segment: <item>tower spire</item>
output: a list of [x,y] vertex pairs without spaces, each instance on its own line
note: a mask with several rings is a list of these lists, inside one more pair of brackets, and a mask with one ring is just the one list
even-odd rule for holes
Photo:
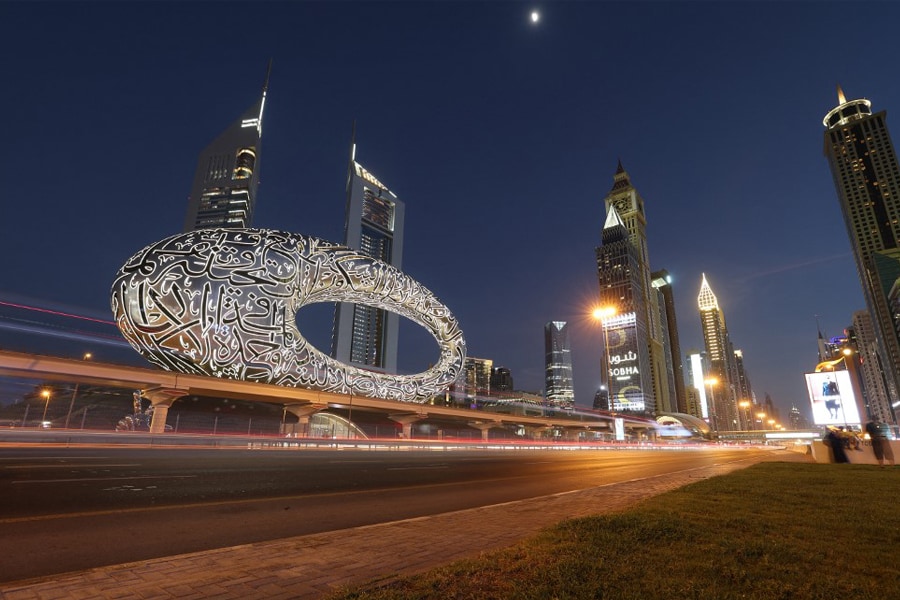
[[268,64],[266,73],[264,83],[262,90],[264,96],[268,89],[270,76],[273,62],[273,58],[270,57]]
[[[355,142],[356,134],[356,122],[355,118],[352,123],[350,146],[350,157],[348,166],[348,170],[346,186],[347,193],[349,194],[351,188],[352,178],[355,171],[354,166],[355,168],[356,140]],[[349,196],[348,201],[349,203]]]
[[698,298],[698,303],[700,311],[714,309],[718,310],[718,305],[716,297],[713,292],[703,272],[702,277],[701,289]]
[[839,104],[844,104],[846,103],[846,99],[843,91],[840,85],[838,83],[837,87],[837,91]]

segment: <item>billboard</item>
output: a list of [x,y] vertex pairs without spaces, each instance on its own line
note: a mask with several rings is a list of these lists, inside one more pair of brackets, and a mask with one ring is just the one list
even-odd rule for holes
[[812,411],[813,420],[816,425],[857,425],[861,423],[859,412],[850,377],[850,373],[846,370],[810,373],[805,374]]
[[628,312],[604,320],[606,343],[608,351],[608,377],[612,410],[640,412],[646,410],[644,386],[645,378],[650,372],[647,346],[639,339],[635,312]]

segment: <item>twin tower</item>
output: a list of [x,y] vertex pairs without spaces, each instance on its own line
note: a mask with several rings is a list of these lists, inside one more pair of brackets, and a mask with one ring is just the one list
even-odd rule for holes
[[[271,67],[270,63],[260,97],[251,107],[208,145],[200,154],[185,219],[184,231],[212,228],[243,228],[250,227],[255,206],[259,179],[263,119]],[[354,129],[346,194],[345,246],[355,249],[365,255],[401,269],[405,206],[388,188],[356,161],[355,134]],[[339,303],[336,310],[332,342],[331,356],[341,362],[379,372],[397,373],[399,316],[389,311],[359,304]]]

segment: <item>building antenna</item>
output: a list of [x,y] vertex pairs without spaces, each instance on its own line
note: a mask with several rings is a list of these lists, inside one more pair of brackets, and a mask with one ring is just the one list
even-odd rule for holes
[[266,74],[263,87],[263,93],[265,94],[268,89],[270,76],[272,68],[273,60],[270,56],[268,63]]
[[355,118],[352,122],[352,126],[350,146],[350,158],[348,166],[348,170],[346,188],[348,195],[348,203],[349,201],[349,194],[351,181],[354,171],[356,148],[356,122]]

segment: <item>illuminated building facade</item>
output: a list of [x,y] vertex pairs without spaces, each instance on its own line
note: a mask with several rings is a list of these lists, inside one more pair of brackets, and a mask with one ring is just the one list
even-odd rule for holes
[[630,241],[629,234],[614,205],[610,205],[601,237],[601,246],[596,249],[601,306],[615,307],[615,315],[602,317],[605,357],[602,378],[608,392],[607,406],[595,406],[609,410],[653,413],[657,408],[651,372],[646,300],[643,276],[637,248]]
[[491,371],[490,380],[490,388],[492,392],[502,394],[512,392],[514,388],[513,378],[510,369],[503,367],[493,367]]
[[[647,219],[644,210],[644,202],[619,160],[613,180],[613,185],[604,201],[608,223],[611,208],[615,210],[616,218],[626,231],[628,241],[633,247],[634,268],[628,277],[633,283],[634,306],[642,312],[635,319],[636,332],[641,343],[646,346],[647,363],[642,368],[642,377],[651,383],[649,387],[641,386],[644,399],[644,411],[651,413],[658,411],[670,412],[678,408],[678,382],[684,387],[684,380],[680,372],[676,375],[676,356],[681,354],[673,349],[672,342],[677,342],[677,335],[671,336],[673,326],[677,327],[674,316],[674,305],[666,307],[666,293],[672,291],[662,289],[670,284],[667,273],[661,271],[658,279],[650,273],[650,260],[647,248]],[[611,285],[611,280],[622,280],[622,274],[602,273],[608,266],[598,263],[598,271],[601,282],[600,305],[604,310],[613,309],[618,314],[623,314],[625,308],[617,303],[615,294],[603,289]]]
[[568,332],[568,324],[564,321],[553,321],[546,324],[544,329],[545,337],[545,395],[547,404],[564,408],[571,408],[574,404],[574,394],[572,360]]
[[860,99],[847,101],[838,87],[838,105],[824,116],[824,153],[829,163],[854,256],[868,311],[872,316],[876,344],[890,401],[876,410],[881,414],[887,414],[887,423],[897,423],[895,407],[900,406],[900,342],[888,295],[900,273],[900,169],[886,123],[886,112],[872,113],[870,100]]
[[672,282],[672,278],[666,270],[660,270],[651,274],[651,284],[659,296],[660,317],[661,329],[659,335],[664,341],[665,357],[669,379],[666,386],[674,390],[674,398],[669,398],[672,405],[664,410],[688,413],[687,400],[683,365],[679,339]]
[[871,315],[868,311],[861,310],[854,313],[851,328],[848,333],[858,354],[859,371],[862,379],[868,417],[890,424],[892,417],[886,383],[884,377],[884,371],[877,349],[877,342]]
[[[402,260],[405,207],[395,194],[356,161],[354,140],[352,144],[348,178],[345,230],[345,245],[371,257],[400,269]],[[400,315],[367,305],[342,303],[336,306],[332,344],[332,356],[342,362],[390,373],[396,373]]]
[[445,397],[448,405],[454,404],[471,408],[478,408],[478,403],[488,401],[492,391],[492,384],[493,360],[474,357],[466,357],[457,379],[450,387]]
[[709,369],[704,357],[700,352],[692,351],[687,354],[689,381],[687,388],[689,390],[688,407],[687,413],[705,420],[709,421],[710,415],[710,398],[706,392],[712,391],[705,383]]
[[[640,303],[644,312],[640,319],[641,342],[647,345],[648,364],[646,373],[653,388],[644,391],[644,396],[653,401],[643,409],[649,412],[674,410],[677,403],[673,370],[673,359],[666,359],[671,350],[667,343],[668,335],[664,300],[658,289],[654,287],[651,275],[646,230],[646,217],[643,200],[619,161],[614,177],[613,186],[604,201],[607,216],[611,207],[615,208],[619,219],[627,232],[629,241],[635,249],[635,293],[641,297]],[[601,297],[601,306],[615,308],[617,312],[621,309],[616,304],[608,304]]]
[[263,115],[269,78],[267,73],[261,96],[243,115],[209,144],[200,154],[190,195],[184,226],[185,232],[197,229],[216,228],[245,228],[251,225],[259,180],[260,154]]
[[724,315],[706,278],[703,273],[698,303],[707,358],[709,362],[709,379],[715,383],[709,383],[711,400],[710,405],[710,423],[715,431],[741,429],[738,415],[737,394],[738,378],[734,350],[728,334]]
[[[465,342],[460,328],[448,308],[418,282],[389,265],[338,244],[303,235],[276,230],[218,228],[183,232],[150,245],[131,257],[119,271],[112,287],[111,305],[117,326],[127,341],[150,362],[168,371],[401,401],[422,403],[440,393],[456,380],[465,362]],[[440,346],[439,361],[426,371],[412,375],[394,375],[352,366],[327,356],[307,342],[297,327],[296,313],[305,305],[330,302],[366,303],[380,309],[397,312],[429,331]],[[162,433],[167,407],[154,403],[153,431]]]

